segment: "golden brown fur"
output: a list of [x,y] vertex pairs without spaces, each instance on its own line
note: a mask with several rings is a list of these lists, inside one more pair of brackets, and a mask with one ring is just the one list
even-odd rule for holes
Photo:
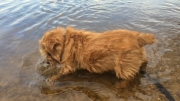
[[154,35],[150,34],[126,30],[117,30],[107,31],[103,33],[98,33],[81,30],[77,30],[68,26],[66,29],[62,28],[53,29],[53,30],[46,32],[42,38],[39,42],[40,46],[40,51],[46,58],[48,62],[53,65],[57,63],[61,64],[61,68],[58,74],[51,77],[50,80],[53,81],[64,75],[74,72],[79,69],[87,69],[89,72],[100,73],[107,71],[114,71],[117,77],[124,79],[129,79],[133,77],[138,73],[140,69],[144,70],[147,63],[144,47],[143,46],[156,42],[156,39]]

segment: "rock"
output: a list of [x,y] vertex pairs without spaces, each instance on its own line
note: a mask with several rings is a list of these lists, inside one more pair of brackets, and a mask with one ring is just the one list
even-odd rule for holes
[[176,94],[180,99],[180,92],[179,90]]

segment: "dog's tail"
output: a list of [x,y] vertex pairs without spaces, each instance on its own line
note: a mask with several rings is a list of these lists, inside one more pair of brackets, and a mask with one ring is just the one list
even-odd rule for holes
[[149,44],[153,44],[153,43],[157,42],[157,41],[156,37],[152,34],[140,33],[138,37],[138,43],[140,47],[142,47]]

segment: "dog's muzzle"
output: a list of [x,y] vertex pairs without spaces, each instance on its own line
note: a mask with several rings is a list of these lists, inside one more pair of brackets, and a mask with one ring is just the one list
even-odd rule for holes
[[50,62],[48,61],[45,63],[50,64]]

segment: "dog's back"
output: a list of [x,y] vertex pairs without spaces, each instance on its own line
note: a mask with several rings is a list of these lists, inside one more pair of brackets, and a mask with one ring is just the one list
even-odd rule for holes
[[[139,70],[141,63],[143,63],[145,59],[143,46],[148,44],[152,44],[156,40],[153,34],[142,34],[138,32],[126,30],[116,30],[112,31],[108,31],[98,35],[94,37],[93,33],[91,38],[91,33],[88,40],[84,46],[82,54],[83,58],[84,67],[90,71],[93,72],[99,73],[110,70],[114,70],[116,73],[117,77],[119,77],[125,79],[129,78],[130,76],[133,77]],[[148,40],[153,38],[148,36],[152,36],[154,39],[152,40]]]

